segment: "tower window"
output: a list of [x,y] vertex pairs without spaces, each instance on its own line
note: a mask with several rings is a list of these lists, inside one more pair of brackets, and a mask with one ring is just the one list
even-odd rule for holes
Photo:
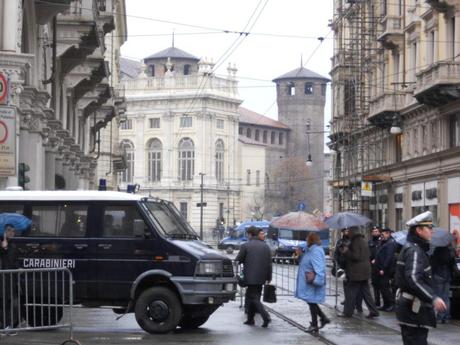
[[308,95],[312,95],[313,93],[313,84],[311,83],[305,83],[304,90],[305,94]]
[[251,138],[251,130],[252,129],[248,128],[246,130],[246,136],[249,138]]
[[259,131],[257,128],[255,131],[255,140],[258,141],[259,141],[259,134],[260,136]]
[[153,78],[155,75],[155,65],[150,65],[149,68],[150,74]]
[[271,144],[275,144],[275,137],[276,133],[272,131],[271,134],[271,138],[270,142]]
[[295,94],[295,83],[293,82],[289,82],[287,85],[287,95],[292,96],[296,95]]
[[189,75],[190,73],[190,66],[191,68],[190,64],[185,64],[184,67],[183,74],[185,75]]

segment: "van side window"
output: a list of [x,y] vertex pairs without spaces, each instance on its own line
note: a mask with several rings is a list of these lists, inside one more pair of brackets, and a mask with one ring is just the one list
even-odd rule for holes
[[0,213],[14,213],[23,214],[24,204],[15,204],[10,202],[8,203],[0,203]]
[[142,219],[135,205],[114,205],[112,206],[105,206],[104,213],[104,222],[103,237],[134,237],[134,221]]
[[61,204],[43,205],[32,205],[32,223],[31,230],[27,236],[58,237],[85,237],[87,217],[87,206],[81,205],[74,205],[66,203]]

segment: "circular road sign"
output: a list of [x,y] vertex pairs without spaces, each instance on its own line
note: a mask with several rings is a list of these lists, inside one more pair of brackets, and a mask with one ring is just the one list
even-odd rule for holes
[[6,78],[4,74],[2,73],[0,73],[0,103],[1,103],[6,99],[8,92],[8,83]]
[[6,124],[6,123],[1,120],[0,121],[0,144],[1,144],[5,143],[8,138],[8,128]]

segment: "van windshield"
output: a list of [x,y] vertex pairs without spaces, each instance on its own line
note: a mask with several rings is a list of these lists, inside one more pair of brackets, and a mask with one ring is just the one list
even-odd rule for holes
[[198,239],[198,236],[187,222],[183,218],[180,214],[176,207],[171,203],[164,201],[146,201],[145,204],[159,227],[159,230],[163,232],[166,235],[173,238],[194,239]]

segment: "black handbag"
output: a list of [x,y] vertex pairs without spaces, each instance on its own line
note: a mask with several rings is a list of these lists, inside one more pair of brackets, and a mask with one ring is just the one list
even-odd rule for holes
[[277,300],[276,295],[276,288],[274,285],[266,284],[268,285],[264,285],[263,292],[263,301],[267,303],[276,303]]
[[241,271],[237,276],[237,284],[241,287],[247,287],[247,283],[245,279],[244,275]]

